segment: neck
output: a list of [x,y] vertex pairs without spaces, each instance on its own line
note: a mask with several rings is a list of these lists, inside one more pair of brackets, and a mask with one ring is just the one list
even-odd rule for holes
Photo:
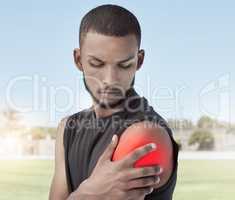
[[[92,110],[94,110],[96,117],[97,118],[99,118],[109,116],[116,112],[124,110],[125,105],[125,101],[123,102],[119,105],[114,108],[105,108],[101,107],[93,98]],[[131,87],[126,93],[126,98],[129,98],[129,96],[132,96],[134,91],[134,88]]]
[[92,108],[94,111],[97,119],[98,118],[109,116],[116,112],[121,111],[124,109],[124,106],[122,105],[119,106],[114,108],[110,108],[108,109],[100,107],[97,103],[93,102]]

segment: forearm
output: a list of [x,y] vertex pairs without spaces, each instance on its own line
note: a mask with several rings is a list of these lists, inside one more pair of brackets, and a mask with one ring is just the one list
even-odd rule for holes
[[72,192],[66,200],[83,200],[88,199],[86,197],[78,192],[73,192],[73,194]]
[[77,192],[73,192],[73,194],[72,192],[66,200],[98,200],[96,197],[84,194]]
[[89,190],[86,184],[84,183],[87,181],[83,181],[85,182],[82,182],[78,188],[73,192],[72,192],[66,200],[99,200],[96,196],[92,195],[89,194]]

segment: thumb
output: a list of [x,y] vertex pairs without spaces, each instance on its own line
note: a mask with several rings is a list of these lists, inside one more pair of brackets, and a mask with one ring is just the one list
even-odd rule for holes
[[111,142],[107,147],[104,152],[103,155],[103,159],[106,160],[111,160],[111,158],[115,150],[118,143],[118,137],[115,133],[115,135],[113,135]]

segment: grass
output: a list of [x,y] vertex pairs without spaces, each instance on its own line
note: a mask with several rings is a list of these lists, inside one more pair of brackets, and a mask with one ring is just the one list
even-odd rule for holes
[[53,168],[53,162],[46,160],[9,160],[5,161],[1,160],[0,163],[0,200],[30,200],[34,199],[35,200],[39,200],[48,199],[48,193],[50,185],[50,182],[52,178]]
[[184,200],[189,199],[194,200],[229,200],[234,199],[235,195],[235,160],[215,160],[207,161],[203,160],[199,161],[199,160],[195,161],[185,160],[180,162],[178,173],[178,178],[176,190],[174,195],[174,199],[179,200]]
[[[228,161],[220,160],[211,161],[199,160],[183,160],[179,161],[178,180],[174,195],[174,200],[216,200],[232,200],[235,196],[235,160]],[[0,160],[0,200],[15,200],[13,199],[21,200],[39,200],[48,199],[48,194],[53,171],[53,162],[46,160]]]

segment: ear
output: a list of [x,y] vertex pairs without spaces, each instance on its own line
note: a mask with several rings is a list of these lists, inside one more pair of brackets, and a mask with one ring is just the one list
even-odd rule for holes
[[144,60],[145,53],[146,52],[142,49],[138,51],[138,56],[137,69],[138,71],[140,69],[142,65]]
[[81,62],[81,50],[79,48],[75,48],[73,52],[74,61],[77,68],[81,71],[83,71],[83,68]]

